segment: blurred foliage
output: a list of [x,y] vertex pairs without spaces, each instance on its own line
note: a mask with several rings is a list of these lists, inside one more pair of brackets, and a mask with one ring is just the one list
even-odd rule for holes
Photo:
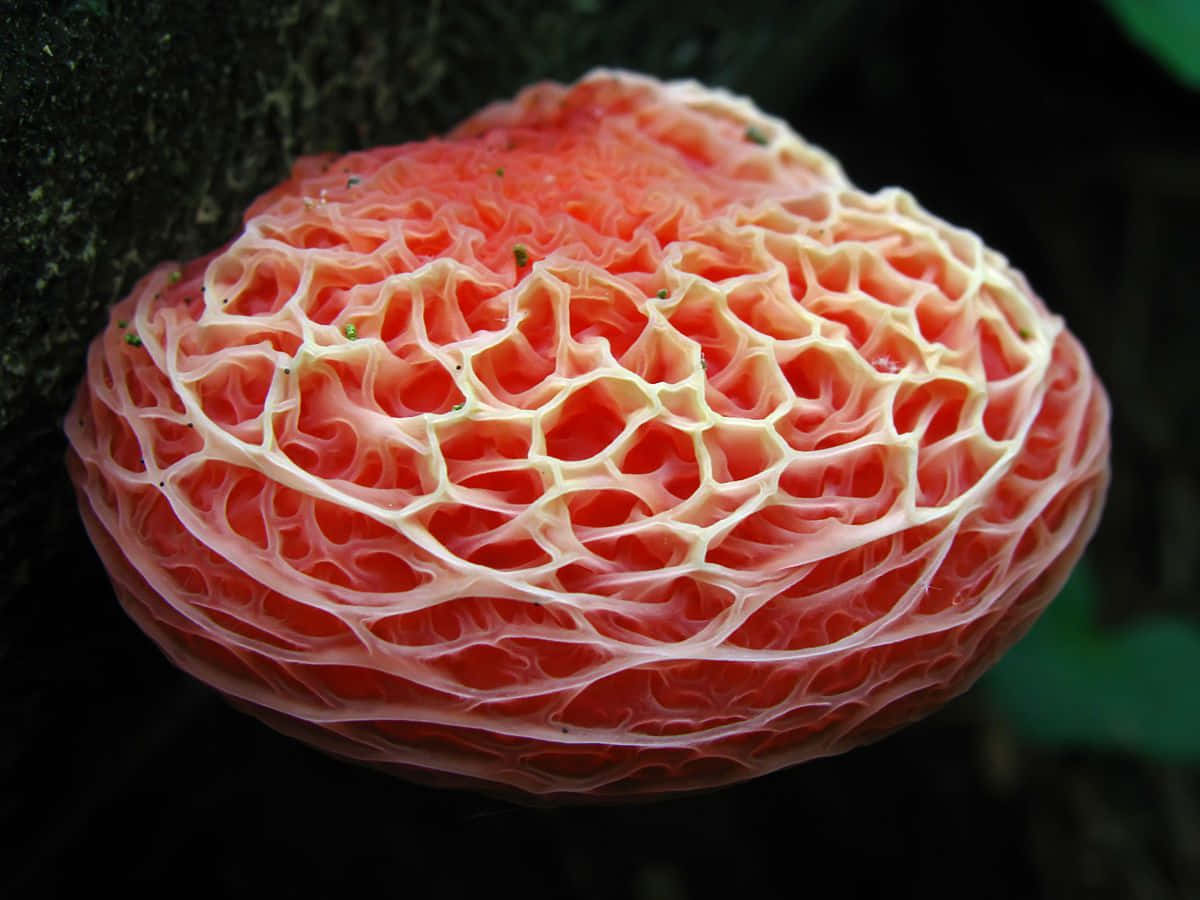
[[1200,89],[1200,0],[1105,0],[1106,5],[1135,42],[1152,54],[1181,81],[1193,88]]
[[1180,620],[1164,617],[1146,618],[1112,631],[1100,628],[1094,618],[1099,585],[1086,559],[1078,565],[1060,595],[1028,634],[982,681],[983,694],[1022,738],[1044,745],[1081,745],[1138,752],[1177,762],[1200,762],[1200,629]]

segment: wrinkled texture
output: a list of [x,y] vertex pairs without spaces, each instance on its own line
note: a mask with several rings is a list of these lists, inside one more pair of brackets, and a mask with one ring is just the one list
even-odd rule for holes
[[908,722],[963,690],[1025,630],[1058,590],[1094,528],[1108,480],[1108,403],[1081,347],[1000,255],[923,211],[905,191],[859,192],[831,158],[746,101],[698,86],[599,70],[570,88],[542,83],[471,118],[445,139],[299,161],[290,180],[256,201],[234,243],[202,260],[156,268],[113,311],[67,423],[82,514],[127,611],[175,662],[273,725],[332,752],[439,783],[497,787],[545,797],[615,797],[720,785],[860,744]]

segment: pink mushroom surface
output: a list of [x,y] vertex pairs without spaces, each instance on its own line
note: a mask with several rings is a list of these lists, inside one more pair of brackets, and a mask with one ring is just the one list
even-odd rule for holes
[[1022,634],[1059,590],[1096,526],[1108,480],[1108,402],[1081,346],[1000,254],[923,210],[905,190],[859,191],[832,158],[747,101],[700,85],[600,70],[571,86],[538,84],[471,117],[445,138],[298,161],[290,179],[254,202],[235,241],[201,260],[157,266],[110,313],[65,426],[82,516],[126,611],[176,664],[282,731],[336,754],[439,784],[475,786],[552,799],[618,798],[724,785],[864,743],[925,714],[965,689]]

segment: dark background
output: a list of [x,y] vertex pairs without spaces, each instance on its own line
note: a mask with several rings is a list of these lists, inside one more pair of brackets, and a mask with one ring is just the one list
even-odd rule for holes
[[1104,521],[1089,553],[1103,625],[1117,630],[1155,613],[1200,622],[1200,386],[1194,354],[1200,339],[1200,99],[1133,44],[1100,3],[824,2],[657,3],[399,2],[92,3],[0,3],[0,189],[0,897],[67,896],[100,889],[242,896],[348,895],[359,888],[453,896],[518,889],[528,896],[661,898],[802,896],[1184,898],[1200,897],[1200,773],[1196,767],[1103,747],[1031,745],[974,691],[928,720],[876,745],[702,796],[631,807],[529,810],[468,793],[427,790],[321,756],[239,714],[171,667],[121,613],[78,521],[63,467],[59,422],[105,308],[157,260],[195,256],[228,239],[248,201],[281,178],[295,154],[421,138],[537,78],[572,79],[600,63],[731,86],[833,153],[862,188],[901,183],[937,214],[976,231],[1014,262],[1084,343],[1114,402],[1114,480]]

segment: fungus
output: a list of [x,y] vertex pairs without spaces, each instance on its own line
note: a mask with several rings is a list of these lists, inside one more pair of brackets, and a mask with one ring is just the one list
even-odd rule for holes
[[724,785],[861,744],[901,727],[959,693],[1024,632],[1059,589],[1095,527],[1108,479],[1108,402],[1081,346],[1000,254],[922,209],[904,190],[859,191],[831,157],[746,101],[699,85],[598,70],[572,86],[539,84],[470,118],[445,138],[297,162],[291,177],[250,206],[239,237],[216,254],[152,270],[112,312],[137,333],[108,329],[95,340],[67,426],[81,513],[125,609],[175,663],[273,726],[335,754],[441,784],[500,788],[543,798],[624,797]]

